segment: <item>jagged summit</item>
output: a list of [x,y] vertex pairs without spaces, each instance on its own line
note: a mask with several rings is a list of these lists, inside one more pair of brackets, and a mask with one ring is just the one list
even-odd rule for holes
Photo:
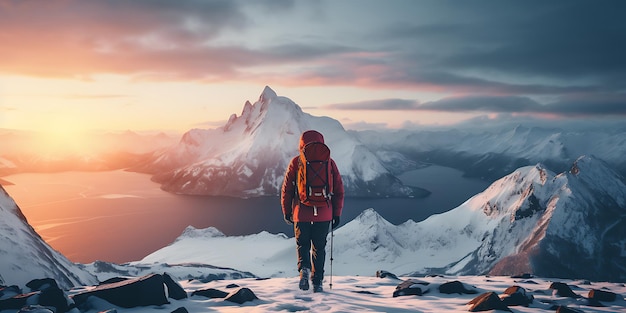
[[265,86],[265,87],[261,94],[259,98],[259,102],[266,103],[268,103],[275,99],[277,96],[276,92],[271,88],[269,86]]

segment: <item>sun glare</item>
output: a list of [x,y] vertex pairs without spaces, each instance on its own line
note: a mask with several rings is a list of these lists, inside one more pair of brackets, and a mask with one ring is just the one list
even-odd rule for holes
[[84,153],[89,147],[91,145],[87,139],[87,135],[83,131],[70,128],[71,127],[56,127],[47,131],[40,133],[35,143],[36,147],[33,148],[43,154],[57,156],[61,156],[79,153]]

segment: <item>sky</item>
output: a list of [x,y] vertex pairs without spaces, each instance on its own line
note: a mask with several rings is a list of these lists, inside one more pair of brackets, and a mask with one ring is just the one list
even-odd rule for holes
[[54,137],[70,137],[84,130],[184,131],[194,128],[221,127],[232,113],[240,114],[246,99],[255,102],[267,84],[281,96],[289,97],[312,115],[333,117],[350,129],[372,129],[484,123],[530,117],[550,121],[626,122],[626,3],[622,1],[548,1],[344,0],[340,1],[270,0],[251,1],[237,0],[107,0],[0,0],[0,128],[43,131]]

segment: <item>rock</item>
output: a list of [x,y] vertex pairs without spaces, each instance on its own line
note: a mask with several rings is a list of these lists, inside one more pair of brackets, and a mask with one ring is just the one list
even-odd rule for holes
[[508,306],[515,306],[519,305],[528,307],[532,303],[534,299],[533,295],[528,295],[525,289],[519,286],[512,286],[505,290],[503,295],[500,295],[500,298],[503,303]]
[[192,292],[191,296],[201,296],[209,298],[224,298],[229,295],[228,294],[228,293],[223,291],[211,288],[207,289],[203,289]]
[[38,291],[43,290],[50,287],[57,288],[59,288],[57,283],[54,279],[50,278],[46,278],[42,279],[36,279],[32,280],[27,283],[26,282],[26,287],[30,288],[33,291]]
[[168,290],[168,297],[177,300],[179,300],[187,298],[188,296],[185,290],[175,281],[166,273],[165,273],[161,276],[163,276],[164,282]]
[[18,310],[25,306],[26,306],[28,299],[40,293],[38,290],[34,292],[26,293],[16,295],[6,299],[0,300],[0,311],[5,310]]
[[394,279],[398,279],[397,275],[394,274],[390,272],[384,270],[380,270],[376,272],[376,277],[381,278],[386,278],[386,277]]
[[17,312],[20,313],[56,313],[55,311],[48,307],[43,306],[39,305],[29,305],[22,308]]
[[258,298],[253,292],[253,291],[248,288],[243,287],[239,289],[228,294],[224,300],[224,301],[228,301],[240,304],[242,304],[248,301],[252,301],[258,299]]
[[50,286],[41,291],[39,297],[38,304],[49,307],[53,307],[56,308],[55,313],[62,313],[67,312],[70,308],[69,304],[70,300],[68,296],[54,283],[54,286]]
[[125,281],[129,279],[130,278],[118,277],[112,277],[100,283],[100,285],[116,283],[123,281]]
[[523,273],[523,274],[514,275],[510,276],[511,278],[518,279],[528,279],[533,278],[532,274],[527,273]]
[[228,285],[227,284],[226,288],[236,288],[241,286],[238,285],[233,283]]
[[552,289],[556,291],[556,295],[562,297],[579,298],[580,296],[574,293],[568,285],[564,283],[558,282],[552,282],[549,288]]
[[556,313],[584,313],[583,311],[567,307],[568,306],[561,306],[563,305],[556,307]]
[[0,286],[0,299],[6,299],[23,293],[21,289],[17,286],[16,285],[13,285],[9,286]]
[[184,307],[180,307],[171,312],[172,313],[188,313],[188,310]]
[[595,289],[593,289],[589,291],[588,296],[589,299],[593,299],[598,301],[611,302],[615,301],[617,298],[617,294],[613,293],[613,292]]
[[152,274],[146,276],[125,280],[115,283],[100,285],[91,290],[77,294],[72,297],[75,302],[78,306],[82,305],[88,297],[95,296],[105,300],[115,305],[125,308],[131,308],[139,306],[158,305],[162,305],[168,303],[165,293],[164,281],[163,276],[156,274]]
[[447,282],[439,286],[438,290],[442,293],[447,294],[476,294],[479,292],[473,289],[467,289],[463,283],[459,281],[453,281],[451,282]]
[[393,297],[403,296],[410,295],[415,295],[420,296],[426,293],[428,290],[427,285],[428,287],[429,283],[416,280],[410,279],[404,281],[398,285],[393,293]]
[[507,311],[511,312],[511,310],[503,303],[495,292],[488,292],[480,295],[475,298],[468,303],[468,304],[472,306],[468,309],[470,312],[474,312],[494,310],[500,310]]

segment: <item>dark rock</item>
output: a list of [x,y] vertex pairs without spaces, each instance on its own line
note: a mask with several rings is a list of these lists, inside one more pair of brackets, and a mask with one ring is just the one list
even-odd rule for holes
[[615,301],[617,298],[617,294],[613,293],[613,292],[595,289],[593,289],[589,291],[588,296],[589,299],[593,299],[598,301],[611,302]]
[[534,298],[532,295],[528,295],[525,289],[519,286],[512,286],[505,290],[503,295],[500,295],[500,298],[503,303],[508,306],[515,306],[519,305],[524,306],[528,306],[533,302]]
[[125,281],[129,279],[130,278],[120,277],[112,277],[100,283],[100,285],[116,283],[123,281]]
[[586,301],[586,305],[592,307],[604,307],[606,306],[599,301],[595,299],[587,298]]
[[54,279],[50,278],[46,278],[42,279],[35,279],[30,281],[25,285],[33,291],[40,291],[50,287],[55,288],[59,288],[57,283]]
[[467,289],[463,283],[459,281],[453,281],[451,282],[447,282],[439,286],[439,292],[446,294],[476,294],[479,292],[473,289]]
[[409,279],[404,281],[398,285],[393,293],[393,297],[403,296],[410,295],[414,295],[421,296],[429,290],[425,287],[429,285],[429,283],[421,281]]
[[172,313],[188,313],[188,310],[184,307],[180,307],[171,312]]
[[380,270],[376,272],[376,277],[382,278],[386,278],[386,277],[394,279],[398,279],[397,275],[394,274],[390,272],[384,270]]
[[0,299],[6,299],[14,296],[23,293],[21,289],[17,286],[16,285],[12,285],[10,286],[0,286]]
[[173,299],[178,300],[184,299],[188,297],[186,291],[175,281],[166,273],[165,273],[161,276],[163,276],[164,282],[166,286],[168,289],[168,296]]
[[366,294],[372,295],[376,294],[370,291],[364,290],[355,290],[357,291],[352,291],[352,292],[360,294]]
[[225,287],[229,289],[232,288],[236,288],[241,286],[238,285],[233,283],[228,285]]
[[511,278],[518,279],[528,279],[533,278],[533,275],[528,273],[524,273],[522,274],[514,275],[510,276]]
[[7,299],[0,300],[0,311],[5,310],[18,310],[23,307],[27,304],[27,300],[31,297],[40,294],[39,290],[34,292],[27,293],[21,294],[19,294]]
[[567,307],[568,306],[561,306],[563,305],[556,307],[556,313],[584,313],[583,311]]
[[229,295],[228,294],[228,293],[223,291],[211,288],[207,289],[203,289],[192,292],[191,296],[201,296],[209,298],[224,298]]
[[51,308],[39,305],[30,305],[23,307],[17,312],[20,313],[55,313],[55,311]]
[[56,308],[55,312],[59,313],[63,313],[68,311],[70,307],[68,303],[69,299],[61,289],[57,287],[55,283],[55,285],[44,289],[40,294],[38,304],[49,307],[53,307]]
[[576,294],[575,294],[567,284],[559,282],[552,282],[549,288],[555,290],[556,290],[556,295],[562,297],[578,298],[581,296]]
[[224,301],[228,301],[233,302],[238,304],[242,304],[248,301],[252,301],[258,299],[258,298],[253,292],[253,291],[248,288],[243,287],[239,289],[228,294],[224,300]]
[[468,303],[468,304],[472,306],[468,309],[470,312],[474,312],[494,310],[500,310],[507,311],[511,312],[511,310],[503,303],[495,292],[488,292],[480,295],[475,298]]
[[155,274],[145,276],[126,280],[115,283],[100,285],[91,290],[77,294],[72,297],[75,302],[78,306],[82,305],[88,297],[95,296],[105,300],[115,305],[125,308],[131,308],[139,306],[158,305],[162,305],[168,303],[165,293],[164,282],[163,276]]

